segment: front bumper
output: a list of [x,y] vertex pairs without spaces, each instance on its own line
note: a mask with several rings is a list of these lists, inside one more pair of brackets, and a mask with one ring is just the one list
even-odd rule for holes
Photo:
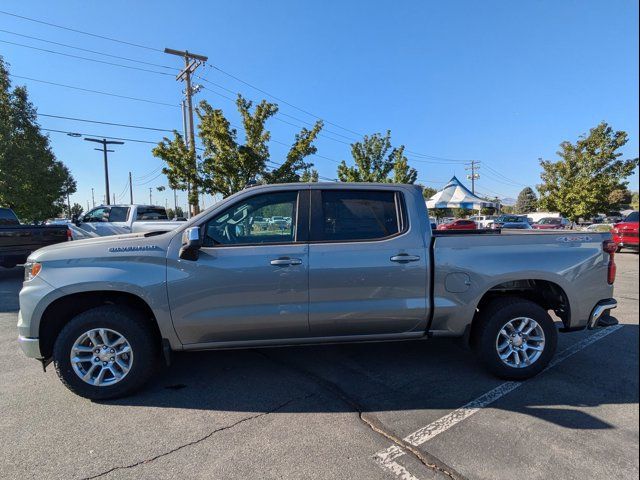
[[42,357],[39,346],[39,338],[31,338],[20,335],[18,338],[18,342],[24,354],[29,358],[42,359]]
[[587,326],[588,329],[593,329],[597,326],[598,321],[601,317],[609,312],[609,310],[613,309],[617,307],[617,302],[614,298],[609,299],[601,300],[594,308],[591,313]]

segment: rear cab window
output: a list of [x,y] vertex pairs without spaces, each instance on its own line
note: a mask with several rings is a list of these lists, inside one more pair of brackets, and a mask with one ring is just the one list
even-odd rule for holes
[[167,214],[165,208],[159,207],[143,206],[145,207],[138,207],[136,214],[136,221],[161,220],[168,220]]
[[312,227],[311,240],[321,242],[372,241],[381,240],[395,236],[406,230],[404,208],[401,193],[391,190],[335,190],[331,189],[312,191]]

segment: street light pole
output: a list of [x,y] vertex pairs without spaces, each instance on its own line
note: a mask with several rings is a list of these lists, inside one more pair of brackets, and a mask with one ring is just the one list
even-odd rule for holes
[[110,199],[108,171],[108,156],[107,152],[113,152],[113,150],[108,150],[106,145],[116,144],[121,145],[125,142],[119,141],[102,139],[90,138],[85,137],[84,140],[102,144],[102,149],[95,149],[98,150],[102,150],[104,155],[105,186],[106,192],[106,204],[109,205],[110,203]]

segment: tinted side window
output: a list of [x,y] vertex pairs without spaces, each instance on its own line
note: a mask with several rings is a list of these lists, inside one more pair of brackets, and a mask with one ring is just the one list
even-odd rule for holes
[[0,225],[15,225],[19,224],[18,219],[12,210],[4,208],[0,208]]
[[124,222],[127,220],[129,209],[128,207],[112,207],[109,216],[109,222]]
[[638,222],[639,220],[639,212],[636,211],[629,214],[624,220],[626,222]]
[[326,190],[321,193],[322,203],[321,224],[318,228],[314,229],[319,237],[313,240],[335,241],[366,240],[381,239],[399,233],[400,225],[396,203],[396,194],[391,191],[358,191]]
[[263,244],[276,243],[290,243],[296,241],[296,219],[298,191],[285,191],[257,195],[241,201],[230,207],[209,221],[205,227],[204,247],[219,245]]
[[90,211],[85,216],[83,220],[85,222],[96,222],[107,221],[109,213],[109,207],[101,207]]

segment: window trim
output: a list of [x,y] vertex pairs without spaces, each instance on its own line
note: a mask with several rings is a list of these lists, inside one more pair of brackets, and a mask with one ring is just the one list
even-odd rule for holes
[[[207,219],[199,226],[202,238],[204,239],[206,234],[206,225],[215,218],[223,214],[241,203],[261,195],[266,195],[274,193],[288,193],[293,192],[297,193],[296,204],[296,213],[295,217],[296,221],[295,237],[293,241],[262,243],[246,243],[220,244],[200,247],[204,249],[228,248],[241,247],[260,247],[290,245],[298,245],[306,243],[309,234],[308,230],[309,206],[308,190],[298,189],[293,188],[267,192],[260,192],[249,196],[243,197]],[[300,228],[303,222],[306,222],[308,228],[301,230]]]
[[[404,194],[398,190],[376,189],[352,189],[348,188],[338,189],[331,188],[331,189],[311,189],[310,208],[311,212],[310,221],[310,230],[309,244],[331,244],[354,243],[364,243],[381,242],[398,237],[407,233],[410,227],[408,219]],[[389,192],[393,193],[397,219],[398,223],[398,232],[384,237],[364,239],[324,240],[318,240],[321,235],[322,215],[322,192],[363,192],[372,193]]]

